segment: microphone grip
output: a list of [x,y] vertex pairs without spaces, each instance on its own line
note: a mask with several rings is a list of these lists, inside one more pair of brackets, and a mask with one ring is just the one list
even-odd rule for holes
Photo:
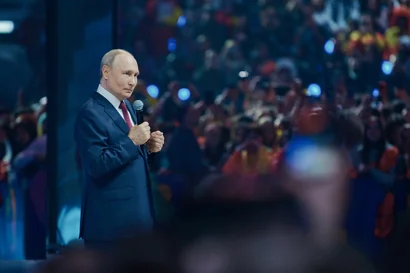
[[143,123],[144,122],[144,118],[143,114],[141,110],[137,110],[135,111],[136,113],[137,121],[137,125],[139,125]]
[[[141,110],[136,110],[135,112],[137,119],[137,125],[139,125],[143,123],[144,121],[143,111]],[[148,155],[149,154],[147,148],[146,149],[146,144],[144,144],[140,145],[140,146],[142,150],[145,154],[146,155]]]

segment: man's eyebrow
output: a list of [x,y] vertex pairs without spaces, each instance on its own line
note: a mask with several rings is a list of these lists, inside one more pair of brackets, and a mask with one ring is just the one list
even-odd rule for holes
[[130,74],[134,74],[139,75],[140,74],[139,71],[126,70],[125,73]]

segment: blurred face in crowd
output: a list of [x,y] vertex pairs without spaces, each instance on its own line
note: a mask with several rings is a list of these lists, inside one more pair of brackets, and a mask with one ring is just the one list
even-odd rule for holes
[[210,20],[210,16],[211,17],[209,12],[207,11],[203,11],[201,14],[200,18],[200,22],[202,23],[206,23]]
[[270,87],[265,94],[264,99],[264,103],[267,105],[275,104],[276,100],[276,92],[274,88],[272,87]]
[[214,124],[211,124],[206,127],[205,132],[206,143],[206,147],[211,148],[216,148],[219,144],[221,136],[221,128],[218,126]]
[[271,28],[275,28],[279,26],[279,22],[277,13],[274,7],[269,7],[262,11],[261,18],[261,24],[265,27]]
[[246,129],[245,126],[239,125],[235,128],[234,128],[232,140],[235,144],[239,144],[243,142],[245,139],[247,131],[247,127]]
[[380,1],[378,0],[368,0],[368,7],[372,10],[373,10],[377,9],[380,4]]
[[196,127],[198,124],[200,116],[200,112],[192,107],[190,107],[187,114],[185,118],[185,120],[187,127],[192,128]]
[[262,117],[259,123],[262,137],[265,144],[273,144],[274,139],[275,141],[276,131],[274,121],[269,117]]
[[231,87],[232,88],[227,88],[226,93],[227,91],[227,96],[232,99],[236,98],[238,94],[238,92],[237,88]]
[[102,69],[103,79],[109,91],[120,100],[128,99],[132,95],[133,91],[137,84],[137,77],[139,74],[139,70],[138,65],[135,59],[132,55],[126,53],[117,55],[111,67],[106,65],[104,65]]
[[363,96],[362,101],[362,105],[367,108],[369,108],[371,105],[373,99],[372,98],[369,94],[365,94],[367,95]]
[[328,117],[327,112],[320,102],[316,101],[312,101],[314,102],[305,103],[299,110],[296,117],[295,122],[296,127],[299,132],[303,134],[310,135],[319,133],[324,131],[328,124]]
[[406,109],[404,109],[402,113],[403,117],[407,123],[410,123],[410,111]]
[[15,136],[17,141],[20,145],[24,145],[28,143],[30,140],[30,136],[29,134],[22,125],[15,127]]
[[220,105],[212,104],[214,105],[209,106],[209,109],[212,114],[215,121],[217,121],[224,122],[226,118],[226,115],[222,106]]
[[366,134],[366,138],[370,141],[374,143],[380,140],[381,136],[381,129],[378,120],[378,118],[374,116],[371,116],[368,121],[367,124]]
[[371,17],[367,15],[363,15],[360,19],[360,24],[359,29],[362,33],[366,33],[371,32],[373,31],[372,22],[372,21]]
[[204,52],[210,48],[210,44],[209,41],[205,35],[201,35],[197,37],[196,42],[199,50]]
[[281,68],[277,73],[277,81],[280,83],[278,84],[291,85],[293,81],[291,72],[290,70],[286,68]]
[[362,121],[365,122],[370,118],[371,114],[371,109],[369,108],[365,108],[359,113],[361,114],[359,114]]
[[410,5],[410,1],[408,0],[400,0],[399,2],[403,5],[407,6],[408,8]]
[[241,78],[238,82],[238,87],[240,90],[245,92],[249,91],[249,86],[250,82],[249,78]]
[[264,97],[265,93],[266,91],[267,93],[267,91],[261,88],[257,88],[257,90],[256,88],[252,94],[252,98],[256,101],[262,101]]
[[243,57],[243,55],[239,47],[239,46],[234,45],[236,46],[232,46],[229,51],[227,56],[230,60],[234,61],[237,60],[241,60]]
[[205,54],[205,67],[209,69],[218,69],[219,67],[219,60],[218,56],[215,52],[211,50],[207,50]]
[[314,8],[316,11],[320,11],[324,9],[325,5],[323,0],[312,0],[312,4]]
[[410,145],[410,123],[406,123],[408,124],[405,124],[401,132],[401,140],[404,146],[404,147],[407,151],[408,152],[409,147],[410,149],[409,143]]

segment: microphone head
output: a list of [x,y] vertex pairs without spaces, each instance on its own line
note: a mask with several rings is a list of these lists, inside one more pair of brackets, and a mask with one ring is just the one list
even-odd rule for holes
[[136,100],[133,104],[133,109],[137,111],[141,111],[143,108],[144,107],[144,103],[140,100]]

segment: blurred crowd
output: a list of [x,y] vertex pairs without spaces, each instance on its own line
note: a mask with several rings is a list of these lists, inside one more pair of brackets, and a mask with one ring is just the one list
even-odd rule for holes
[[[167,231],[166,235],[141,238],[122,247],[128,254],[118,251],[108,259],[105,253],[71,252],[45,265],[44,272],[121,272],[143,270],[191,272],[372,272],[373,267],[357,257],[363,256],[384,272],[409,272],[408,262],[410,186],[410,85],[410,1],[378,0],[290,0],[286,1],[264,0],[122,0],[119,10],[119,47],[129,50],[137,59],[141,73],[133,98],[144,101],[145,118],[153,129],[164,131],[166,141],[163,151],[156,156],[156,164],[151,170],[157,222]],[[9,166],[11,171],[20,153],[13,153]],[[345,243],[360,253],[340,247]]]
[[[166,133],[166,144],[152,176],[160,193],[157,206],[157,218],[166,222],[183,205],[186,198],[199,195],[214,185],[217,189],[213,194],[227,199],[256,200],[273,198],[278,187],[289,172],[298,179],[319,178],[334,171],[335,160],[317,147],[336,147],[346,166],[348,188],[331,197],[319,195],[322,201],[339,202],[344,209],[339,224],[345,241],[373,261],[380,259],[403,216],[408,213],[410,192],[408,156],[410,120],[409,110],[409,93],[410,1],[320,1],[188,1],[163,0],[159,1],[123,1],[120,10],[121,47],[130,50],[139,62],[141,76],[133,99],[144,100],[147,118],[152,128],[158,128]],[[236,177],[229,183],[220,183],[221,176]],[[333,213],[322,211],[330,218]]]
[[45,98],[30,107],[20,107],[13,111],[5,109],[0,109],[0,238],[0,259],[11,259],[17,257],[30,257],[40,259],[45,257],[46,237],[46,165],[45,161],[47,133],[46,124],[46,100]]
[[46,91],[45,26],[45,1],[12,2],[2,1],[2,7],[5,14],[9,13],[12,6],[18,19],[14,20],[15,28],[13,32],[7,35],[2,34],[2,52],[1,61],[3,65],[0,96],[0,260],[19,259],[45,259],[46,235],[46,165],[45,161],[47,132],[46,123],[47,114],[46,110],[47,100],[45,96]]

